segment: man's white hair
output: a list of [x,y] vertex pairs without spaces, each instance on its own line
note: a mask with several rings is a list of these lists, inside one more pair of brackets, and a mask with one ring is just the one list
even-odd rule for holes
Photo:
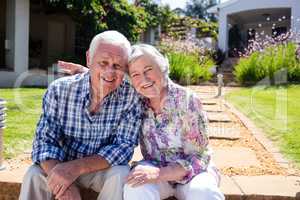
[[132,52],[130,56],[129,57],[128,62],[129,64],[133,62],[142,56],[147,56],[155,62],[160,69],[161,71],[164,75],[165,80],[169,79],[168,78],[169,72],[169,63],[168,59],[164,56],[154,47],[150,45],[146,44],[138,44],[132,46]]
[[92,40],[90,44],[89,49],[90,60],[92,59],[100,43],[101,44],[111,44],[116,46],[120,46],[123,50],[127,60],[129,55],[131,54],[131,47],[130,43],[126,37],[118,31],[111,30],[109,31],[105,31],[96,35]]

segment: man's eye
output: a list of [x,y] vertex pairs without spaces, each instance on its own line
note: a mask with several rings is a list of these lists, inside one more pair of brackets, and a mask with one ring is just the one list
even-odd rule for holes
[[116,64],[114,66],[115,69],[121,69],[122,67],[120,65]]
[[99,62],[101,63],[97,63],[102,67],[103,67],[107,65],[107,63],[105,62]]
[[134,78],[135,78],[139,76],[139,74],[132,74],[131,77]]

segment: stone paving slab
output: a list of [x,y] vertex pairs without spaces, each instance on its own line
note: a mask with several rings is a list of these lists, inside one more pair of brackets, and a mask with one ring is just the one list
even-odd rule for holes
[[208,134],[210,138],[217,139],[221,139],[236,140],[241,138],[240,133],[240,131],[238,129],[234,128],[217,127],[213,127],[209,126],[208,129]]
[[243,194],[239,187],[234,181],[231,177],[224,175],[222,175],[221,178],[220,188],[222,192],[224,192],[226,191],[227,196],[228,195],[234,195],[239,196],[243,195]]
[[254,166],[260,166],[260,163],[255,154],[251,149],[243,147],[214,147],[213,152],[212,159],[218,168],[226,168],[231,167],[240,168]]
[[292,176],[278,176],[267,175],[263,176],[255,176],[251,177],[243,176],[235,176],[231,178],[238,184],[242,191],[245,195],[259,195],[264,196],[273,197],[272,199],[280,199],[278,198],[284,199],[290,197],[298,199],[300,199],[300,177]]
[[207,94],[199,94],[198,92],[198,97],[201,99],[214,99],[215,97],[215,95]]
[[217,105],[218,101],[215,99],[201,99],[202,104],[205,105]]
[[225,101],[225,105],[229,108],[231,112],[239,118],[243,124],[252,134],[266,149],[268,152],[272,153],[273,156],[277,163],[279,163],[281,167],[288,169],[290,168],[290,162],[286,159],[284,157],[280,152],[278,148],[277,147],[273,145],[272,141],[267,138],[264,133],[262,129],[258,128],[248,117],[238,110],[232,105],[229,102]]
[[222,113],[216,113],[208,112],[207,115],[209,122],[230,122],[232,121],[228,114]]
[[208,112],[224,112],[225,111],[224,107],[217,105],[203,105],[202,107],[204,108],[202,109]]

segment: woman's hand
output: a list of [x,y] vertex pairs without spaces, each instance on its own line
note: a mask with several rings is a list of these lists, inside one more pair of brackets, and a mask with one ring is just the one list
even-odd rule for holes
[[131,172],[130,172],[126,179],[126,183],[132,186],[132,187],[136,187],[140,186],[144,184],[154,183],[158,183],[159,182],[160,168],[152,166],[137,165]]
[[85,67],[81,65],[69,62],[59,61],[58,62],[58,66],[62,72],[70,75],[74,75],[79,73],[83,73],[89,70]]

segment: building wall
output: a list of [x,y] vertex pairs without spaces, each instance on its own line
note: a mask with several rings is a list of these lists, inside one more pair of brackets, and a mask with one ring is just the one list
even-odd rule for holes
[[219,24],[220,22],[219,31],[219,39],[218,43],[220,48],[224,51],[228,51],[228,15],[248,10],[262,9],[271,8],[291,8],[293,19],[291,22],[291,27],[295,32],[300,31],[300,21],[297,20],[300,19],[300,1],[298,0],[250,0],[252,1],[246,0],[240,0],[220,9],[219,16]]
[[41,43],[40,56],[30,57],[30,67],[35,68],[39,68],[46,69],[54,63],[62,54],[66,54],[74,56],[75,40],[75,23],[68,16],[61,14],[55,14],[51,15],[39,14],[31,13],[30,20],[30,37],[32,42],[36,44],[40,42]]
[[[39,70],[35,71],[29,71],[29,54],[30,20],[30,0],[7,0],[6,11],[6,33],[7,47],[5,56],[6,58],[6,66],[10,69],[0,70],[0,87],[17,87],[26,85],[35,86],[46,86],[56,78],[51,75],[49,76],[48,72]],[[70,53],[74,52],[75,32],[75,26],[73,22],[70,22],[70,19],[63,19],[57,16],[48,16],[48,22],[39,22],[41,16],[35,16],[38,25],[33,27],[34,37],[39,37],[44,38],[48,33],[48,28],[49,22],[55,22],[59,21],[63,23],[66,28],[64,32],[65,40],[63,45],[63,50]],[[44,57],[48,57],[48,47],[45,52],[46,52]],[[48,62],[47,58],[44,62]],[[55,39],[55,36],[51,37]],[[55,44],[55,41],[51,42]]]

